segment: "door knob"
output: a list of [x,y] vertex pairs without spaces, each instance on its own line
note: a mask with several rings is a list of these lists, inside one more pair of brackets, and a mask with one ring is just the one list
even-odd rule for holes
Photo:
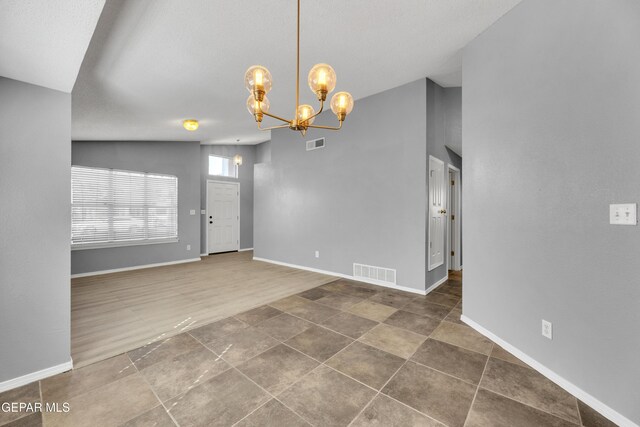
[[213,224],[213,221],[209,221],[209,224]]
[[438,213],[442,214],[446,214],[446,210],[444,209],[443,209],[438,212]]
[[212,219],[212,216],[209,216],[210,219]]

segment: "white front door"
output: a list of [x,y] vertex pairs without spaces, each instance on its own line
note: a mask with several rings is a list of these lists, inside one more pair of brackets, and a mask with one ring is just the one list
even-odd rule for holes
[[428,270],[430,271],[443,264],[444,260],[445,232],[446,223],[445,222],[446,214],[445,205],[445,187],[444,162],[430,155],[429,160],[429,174],[428,178],[429,186],[429,228],[428,232],[429,238],[429,249]]
[[207,182],[207,203],[208,253],[216,253],[230,251],[234,251],[239,249],[239,184],[235,183],[211,182]]

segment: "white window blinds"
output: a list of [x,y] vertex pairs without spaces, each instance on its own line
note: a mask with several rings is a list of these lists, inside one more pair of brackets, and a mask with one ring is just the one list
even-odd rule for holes
[[72,234],[71,239],[72,249],[92,248],[178,241],[177,213],[178,209],[177,180],[175,176],[77,166],[72,166]]

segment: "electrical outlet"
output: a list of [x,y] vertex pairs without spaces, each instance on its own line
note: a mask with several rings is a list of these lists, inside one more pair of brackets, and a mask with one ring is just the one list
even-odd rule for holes
[[320,257],[320,253],[319,251],[315,251],[315,258],[319,258]]
[[187,245],[186,248],[189,252],[191,249],[191,245]]
[[551,340],[552,340],[552,323],[543,319],[542,320],[542,335],[547,338]]
[[206,210],[203,209],[200,211],[201,215],[206,215]]

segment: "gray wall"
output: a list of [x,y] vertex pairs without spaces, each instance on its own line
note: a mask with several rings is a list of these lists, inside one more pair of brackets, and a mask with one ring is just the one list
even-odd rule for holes
[[[462,142],[462,88],[459,87],[444,88],[445,129],[445,145],[452,147],[457,147],[461,148]],[[453,162],[459,162],[461,165],[461,159],[459,154],[454,152],[450,155]],[[446,152],[450,153],[451,149]]]
[[[271,162],[255,165],[255,217],[254,230],[255,256],[315,268],[351,275],[353,262],[397,269],[397,285],[425,290],[426,123],[425,78],[403,86],[359,100],[341,131],[311,131],[304,137],[287,129],[272,131]],[[326,135],[326,148],[307,152],[304,141]],[[319,118],[318,123],[335,123],[335,117],[330,111]],[[313,256],[316,250],[320,250],[320,258]]]
[[[109,248],[76,250],[71,252],[71,273],[76,274],[188,259],[200,258],[200,150],[198,142],[117,141],[74,141],[72,145],[72,164],[77,165],[169,174],[178,176],[178,232],[179,242]],[[196,216],[189,215],[192,209],[196,211]],[[191,245],[191,250],[187,250],[187,245]]]
[[[569,381],[636,423],[640,423],[640,370],[637,359],[640,352],[640,226],[609,226],[609,203],[640,203],[640,56],[637,49],[640,38],[640,3],[636,0],[599,1],[563,0],[525,0],[469,45],[464,51],[463,118],[465,237],[464,314]],[[542,318],[553,322],[554,340],[541,337]]]
[[70,208],[71,98],[68,94],[0,77],[0,347],[0,382],[8,380],[70,361],[70,277],[69,270]]
[[263,163],[271,161],[271,141],[267,141],[256,145],[256,163]]
[[[256,146],[252,145],[204,145],[200,147],[201,156],[200,160],[201,164],[200,204],[202,209],[206,210],[206,202],[207,180],[238,182],[240,183],[240,249],[248,249],[253,247],[253,241],[254,179],[254,171],[253,166],[256,161]],[[238,170],[238,178],[231,178],[208,175],[208,161],[209,155],[215,155],[227,157],[232,157],[239,153],[243,158],[243,163]],[[201,215],[201,253],[206,253],[206,234],[207,228],[206,215]]]
[[[461,169],[462,165],[462,158],[445,145],[459,146],[461,142],[461,111],[462,107],[461,98],[461,88],[443,88],[427,78],[426,86],[427,114],[427,156],[431,155],[445,162],[445,173],[448,177],[447,168],[449,164]],[[446,237],[444,251],[445,257],[444,264],[430,271],[426,271],[426,284],[427,288],[447,276],[447,256],[449,252],[449,241]],[[426,268],[428,268],[428,244],[429,240],[427,235]],[[428,205],[426,215],[428,216]]]

